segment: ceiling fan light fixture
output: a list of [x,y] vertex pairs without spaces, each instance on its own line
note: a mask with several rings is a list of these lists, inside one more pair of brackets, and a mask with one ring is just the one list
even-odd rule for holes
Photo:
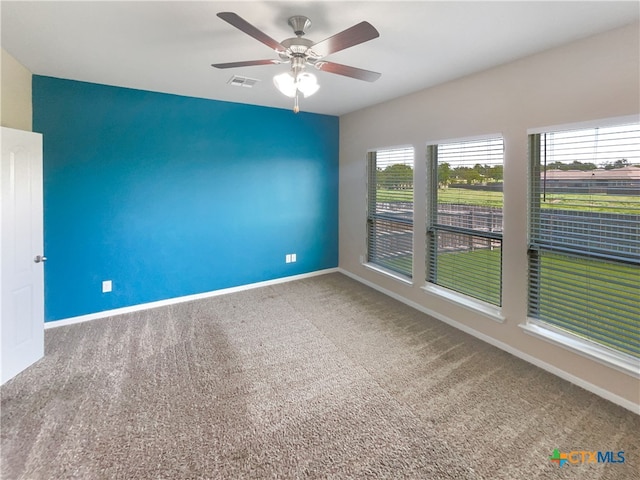
[[305,72],[298,75],[298,78],[296,84],[299,91],[303,94],[305,98],[310,96],[317,92],[320,87],[314,74]]
[[291,98],[295,96],[297,89],[296,83],[293,75],[289,72],[284,72],[284,73],[274,76],[273,79],[274,84],[279,91],[285,95]]
[[292,72],[284,72],[273,77],[274,84],[279,91],[285,95],[291,98],[295,97],[297,91],[303,94],[305,98],[310,96],[317,92],[320,87],[314,74],[304,72],[298,74],[296,79]]

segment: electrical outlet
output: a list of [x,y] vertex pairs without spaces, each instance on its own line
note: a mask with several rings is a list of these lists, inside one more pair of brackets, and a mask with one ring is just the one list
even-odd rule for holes
[[286,254],[286,263],[290,263],[292,262],[291,255],[292,254]]
[[291,253],[291,261],[292,263],[297,261],[297,256],[294,252],[292,255]]
[[112,282],[111,280],[107,280],[102,282],[102,292],[104,293],[108,293],[112,291]]

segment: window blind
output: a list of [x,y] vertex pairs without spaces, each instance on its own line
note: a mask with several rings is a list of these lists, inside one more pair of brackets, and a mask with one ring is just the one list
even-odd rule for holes
[[480,140],[431,145],[427,150],[429,167],[428,192],[430,204],[427,235],[427,281],[495,305],[501,306],[502,225],[503,221],[502,207],[503,199],[503,138],[489,138]]
[[407,277],[412,278],[413,246],[413,181],[414,150],[409,147],[378,150],[368,154],[368,184],[367,193],[368,197],[367,222],[367,261]]
[[624,354],[640,358],[640,222],[640,123],[605,127],[543,133],[530,136],[531,178],[529,268],[529,316],[549,326],[594,342]]

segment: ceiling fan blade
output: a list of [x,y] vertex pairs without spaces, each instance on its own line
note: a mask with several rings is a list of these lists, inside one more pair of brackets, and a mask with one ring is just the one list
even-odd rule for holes
[[328,55],[379,37],[379,32],[369,23],[364,21],[347,29],[315,44],[311,47],[313,51],[321,57],[324,57]]
[[284,63],[280,61],[275,59],[268,59],[266,60],[259,60],[245,61],[224,63],[212,64],[213,67],[221,69],[241,67],[262,65],[277,64]]
[[286,48],[278,42],[261,31],[233,12],[221,12],[217,14],[218,17],[264,44],[278,52],[282,52],[286,51]]
[[381,73],[371,71],[331,62],[320,61],[315,64],[316,68],[322,71],[341,75],[353,78],[370,82],[376,81],[381,75]]

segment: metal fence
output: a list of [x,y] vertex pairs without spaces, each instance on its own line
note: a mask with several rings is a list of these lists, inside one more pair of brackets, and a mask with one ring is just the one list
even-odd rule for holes
[[[572,248],[609,250],[613,249],[625,254],[640,255],[640,215],[617,214],[556,209],[544,209],[539,210],[539,230],[534,233],[541,243],[567,246]],[[438,224],[481,232],[503,233],[503,213],[501,207],[494,207],[454,204],[440,204],[438,210]],[[384,211],[386,219],[395,223],[409,225],[413,224],[413,204],[409,202],[378,203],[378,211]],[[438,249],[449,250],[468,250],[472,248],[495,248],[495,243],[478,237],[470,245],[468,235],[446,235],[438,244]],[[398,225],[397,235],[402,238],[412,233]],[[385,231],[385,242],[393,242],[389,234],[393,229]],[[406,245],[406,240],[398,238],[397,242]]]
[[575,249],[577,247],[583,250],[594,249],[594,250],[611,251],[629,255],[640,256],[640,215],[577,211],[554,209],[541,209],[539,213],[539,228],[534,232],[534,236],[540,243],[557,245]]

